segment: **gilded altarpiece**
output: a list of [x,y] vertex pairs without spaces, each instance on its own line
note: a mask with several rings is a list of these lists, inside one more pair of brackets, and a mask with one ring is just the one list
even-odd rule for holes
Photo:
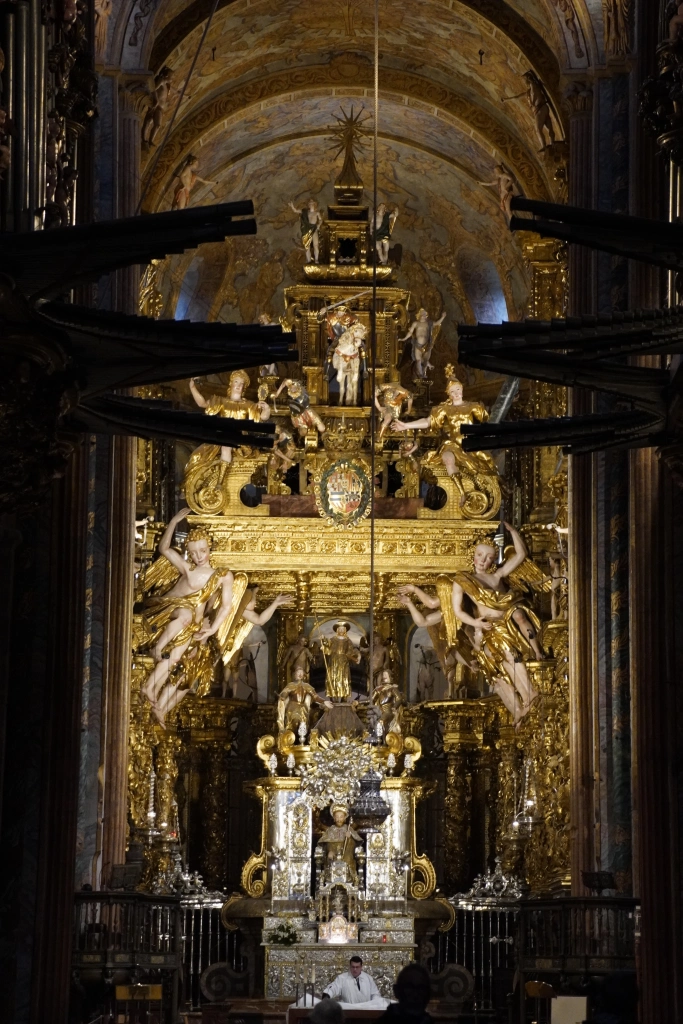
[[[210,638],[164,667],[148,609],[161,577],[159,551],[170,510],[159,505],[159,474],[167,466],[154,443],[141,443],[130,743],[130,845],[146,852],[140,886],[172,890],[180,862],[200,870],[211,888],[233,888],[223,919],[233,929],[253,917],[263,921],[265,994],[292,998],[304,959],[319,966],[318,983],[341,971],[346,953],[325,939],[334,919],[363,951],[381,988],[387,989],[398,965],[414,958],[416,936],[448,922],[450,913],[435,896],[436,888],[452,897],[502,856],[504,868],[541,893],[566,885],[569,867],[566,465],[557,449],[488,461],[464,458],[455,434],[445,436],[435,410],[441,407],[483,417],[502,382],[486,380],[476,386],[485,403],[465,401],[454,369],[444,382],[418,376],[409,359],[400,370],[402,337],[414,316],[410,292],[394,285],[392,267],[382,265],[373,299],[369,210],[337,179],[337,205],[329,208],[321,230],[320,260],[306,263],[301,283],[286,290],[281,322],[296,338],[299,362],[251,371],[237,398],[234,379],[199,382],[200,395],[214,394],[217,409],[265,405],[276,426],[275,450],[201,448],[190,457],[181,486],[190,510],[170,544],[206,544],[216,580],[233,573],[230,612]],[[472,569],[472,550],[483,542],[503,565],[523,545],[528,569],[519,584],[544,657],[522,656],[524,687],[492,663],[476,636],[464,658],[447,630],[453,580]],[[314,802],[311,779],[340,737],[371,754],[386,817],[353,841],[355,867],[346,850],[328,865],[323,848],[336,800]],[[566,270],[563,251],[530,235],[523,248],[532,283],[529,315],[547,318],[565,312]],[[522,387],[510,416],[564,412],[564,395],[540,385]],[[332,651],[348,650],[349,703],[329,701]],[[443,805],[441,852],[423,847],[421,801],[427,817]],[[284,922],[299,931],[291,948],[269,940],[269,930]],[[410,674],[420,628],[426,637],[416,691],[411,691]],[[354,717],[338,728],[322,722],[342,706]],[[404,593],[417,585],[427,599],[408,611]],[[356,790],[340,802],[355,822]],[[349,360],[334,362],[342,345],[354,343]],[[357,356],[358,377],[343,377]],[[374,432],[370,414],[376,394],[378,411]],[[429,609],[441,611],[441,622],[429,622]],[[499,519],[507,519],[515,533],[502,532]]]

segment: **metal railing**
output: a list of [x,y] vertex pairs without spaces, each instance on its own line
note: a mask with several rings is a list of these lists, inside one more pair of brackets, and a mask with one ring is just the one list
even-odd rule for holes
[[596,898],[565,898],[545,901],[527,900],[520,907],[519,930],[518,936],[520,967],[537,971],[590,972],[635,970],[635,916],[638,900],[622,897]]
[[497,976],[515,968],[514,940],[516,924],[517,908],[509,905],[499,906],[479,906],[471,903],[465,906],[454,906],[456,921],[447,933],[437,933],[436,951],[430,962],[430,973],[440,974],[450,962],[466,967],[474,979],[474,992],[466,1007],[479,1013],[492,1014],[496,1007],[496,993],[495,989]]
[[182,960],[183,966],[181,1005],[188,1010],[198,1009],[203,1001],[200,982],[202,974],[208,967],[218,963],[228,964],[235,972],[246,971],[246,961],[240,952],[240,936],[238,931],[227,931],[221,921],[221,909],[223,902],[192,900],[181,900],[184,939]]
[[198,1009],[202,1003],[201,976],[207,968],[217,963],[226,964],[234,973],[246,972],[246,962],[239,951],[240,937],[238,931],[227,931],[221,923],[220,915],[223,899],[222,894],[160,897],[131,892],[78,892],[75,897],[72,949],[72,965],[81,985],[104,981],[109,991],[104,1004],[97,1007],[102,1014],[113,1012],[114,985],[153,980],[161,981],[163,990],[161,1021],[175,1021],[179,1008],[186,1010]]

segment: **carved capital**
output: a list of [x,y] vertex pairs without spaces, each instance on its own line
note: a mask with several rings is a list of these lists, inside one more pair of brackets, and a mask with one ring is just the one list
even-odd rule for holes
[[593,108],[593,88],[592,84],[582,81],[573,81],[567,88],[564,93],[564,102],[570,116],[586,115],[591,113]]

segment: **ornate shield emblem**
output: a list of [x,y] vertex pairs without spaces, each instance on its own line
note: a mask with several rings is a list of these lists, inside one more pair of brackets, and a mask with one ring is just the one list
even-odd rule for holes
[[369,474],[366,467],[359,460],[353,459],[341,458],[326,466],[315,478],[315,492],[317,505],[321,515],[339,526],[345,527],[355,525],[369,514],[371,505],[371,495]]

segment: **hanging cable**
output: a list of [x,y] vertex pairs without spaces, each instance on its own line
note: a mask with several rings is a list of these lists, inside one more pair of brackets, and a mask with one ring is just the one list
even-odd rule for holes
[[369,656],[369,690],[373,684],[374,640],[375,632],[375,600],[376,596],[375,577],[375,467],[376,415],[375,398],[377,350],[377,254],[375,239],[377,227],[378,172],[378,119],[379,97],[379,0],[374,0],[374,81],[373,154],[373,201],[371,239],[373,259],[372,288],[370,365],[371,369],[370,424],[371,462],[370,558],[370,633]]
[[142,192],[135,211],[136,215],[140,213],[143,202],[149,190],[157,164],[170,136],[176,118],[185,95],[186,90],[195,68],[199,56],[211,25],[219,0],[213,0],[213,4],[208,18],[178,99],[177,103],[170,120],[165,134],[161,144],[158,148],[153,160],[147,176],[147,182]]

